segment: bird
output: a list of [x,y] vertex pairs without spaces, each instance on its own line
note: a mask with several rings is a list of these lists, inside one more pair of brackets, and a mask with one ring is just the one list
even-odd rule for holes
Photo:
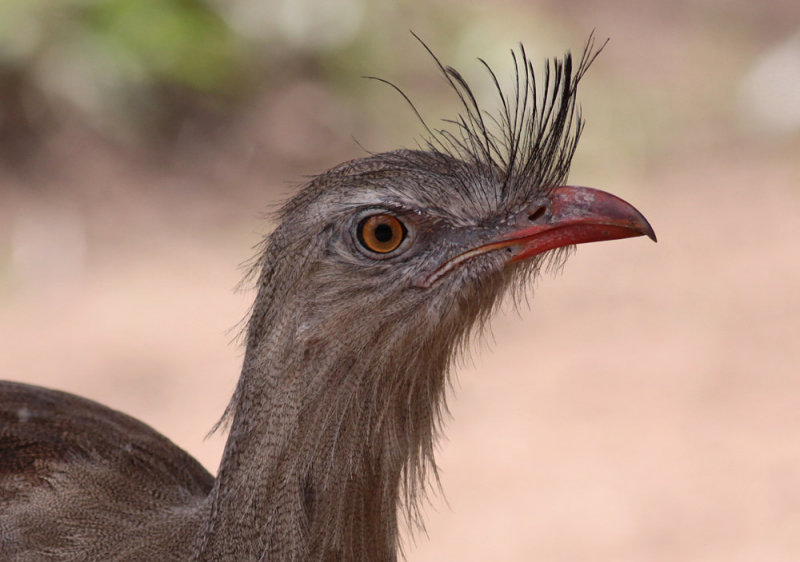
[[566,183],[584,122],[577,101],[577,86],[601,49],[591,36],[579,58],[569,53],[546,61],[538,74],[522,45],[512,50],[513,74],[510,88],[504,89],[496,72],[480,58],[499,101],[496,112],[486,110],[460,72],[444,63],[423,43],[460,104],[456,118],[430,127],[399,87],[425,130],[416,147],[363,155],[312,177],[278,212],[276,228],[265,238],[252,272],[256,293],[243,336],[245,351],[240,378],[217,429],[229,432],[216,477],[172,442],[142,422],[85,398],[28,384],[0,381],[0,559],[11,561],[141,561],[393,562],[405,556],[399,543],[400,528],[424,524],[419,502],[437,476],[433,449],[442,429],[447,390],[455,358],[465,351],[472,335],[485,327],[505,295],[524,295],[545,266],[562,263],[576,244],[644,236],[657,240],[648,220],[629,203],[605,191]]

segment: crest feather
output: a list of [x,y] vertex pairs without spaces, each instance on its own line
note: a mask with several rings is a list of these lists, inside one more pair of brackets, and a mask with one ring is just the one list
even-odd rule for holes
[[584,125],[580,110],[576,102],[578,83],[609,40],[597,46],[593,32],[588,39],[576,67],[569,51],[560,59],[547,59],[538,77],[523,45],[511,52],[513,63],[513,80],[510,90],[505,91],[496,73],[484,59],[478,59],[490,76],[500,102],[498,110],[491,112],[481,106],[472,88],[458,70],[443,63],[425,42],[412,32],[433,59],[459,100],[462,108],[455,118],[442,120],[451,127],[436,128],[429,126],[409,97],[396,85],[382,78],[369,77],[388,84],[402,95],[426,130],[422,141],[429,152],[464,161],[475,166],[501,187],[500,194],[505,201],[527,200],[536,189],[545,193],[566,181],[572,159]]

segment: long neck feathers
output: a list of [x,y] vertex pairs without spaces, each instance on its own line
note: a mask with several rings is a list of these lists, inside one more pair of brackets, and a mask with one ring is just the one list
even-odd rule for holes
[[[195,553],[196,559],[335,560],[395,561],[398,544],[398,512],[417,522],[416,500],[430,478],[435,478],[432,459],[451,354],[482,307],[475,297],[465,310],[415,310],[411,304],[380,297],[379,286],[366,293],[379,296],[366,309],[382,311],[379,320],[367,330],[358,325],[359,307],[341,306],[341,291],[326,296],[324,286],[308,286],[310,275],[294,278],[280,268],[295,266],[301,269],[313,248],[293,249],[283,241],[280,228],[273,236],[249,330],[248,349],[241,378],[232,403],[230,434],[215,488],[211,495],[209,519]],[[290,261],[271,253],[289,253]],[[311,302],[304,296],[316,295]]]

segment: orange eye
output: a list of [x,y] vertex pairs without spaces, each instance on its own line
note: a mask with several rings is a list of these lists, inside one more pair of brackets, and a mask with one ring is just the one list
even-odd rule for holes
[[391,252],[397,248],[406,237],[407,232],[402,222],[395,217],[387,214],[377,214],[365,218],[358,224],[357,236],[360,243],[367,249],[373,252],[383,254]]

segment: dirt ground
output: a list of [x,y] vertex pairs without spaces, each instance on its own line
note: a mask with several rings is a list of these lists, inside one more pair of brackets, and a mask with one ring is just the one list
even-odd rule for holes
[[[701,130],[674,115],[646,134],[674,137],[682,125],[693,141],[632,172],[623,165],[642,156],[636,147],[625,160],[598,161],[596,154],[625,152],[603,141],[611,116],[593,118],[591,103],[583,105],[589,121],[585,155],[570,177],[574,183],[605,188],[631,201],[649,218],[659,237],[658,245],[644,238],[581,246],[560,273],[540,278],[530,310],[506,310],[494,321],[492,338],[475,343],[472,355],[458,371],[449,421],[438,457],[445,495],[433,494],[426,512],[427,533],[406,542],[409,561],[467,560],[789,562],[800,560],[800,164],[797,133],[749,142],[712,142],[728,129]],[[258,216],[292,191],[286,182],[336,163],[333,159],[310,169],[265,172],[256,165],[234,173],[222,163],[206,170],[161,167],[66,133],[52,141],[56,174],[4,175],[0,192],[0,376],[84,395],[145,420],[215,471],[223,444],[221,436],[204,437],[221,414],[236,382],[243,351],[234,336],[254,294],[234,291],[253,245],[272,227]],[[600,80],[588,88],[598,96],[619,97],[620,87]],[[640,34],[611,29],[617,43],[647,46]],[[631,60],[614,50],[604,54],[605,72]],[[209,184],[237,180],[237,190],[213,190]],[[647,110],[647,102],[621,107],[619,115]],[[699,96],[709,108],[721,102],[709,92]],[[349,143],[342,157],[359,156],[361,150]]]

